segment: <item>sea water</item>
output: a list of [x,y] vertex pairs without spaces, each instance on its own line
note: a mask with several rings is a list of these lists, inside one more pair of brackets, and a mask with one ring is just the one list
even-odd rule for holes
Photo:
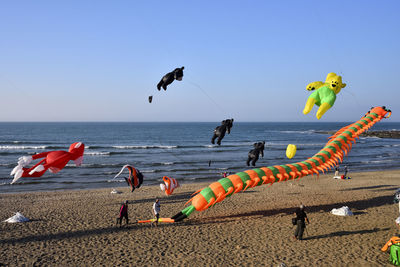
[[[216,181],[222,177],[221,173],[226,172],[234,173],[253,168],[246,166],[248,152],[252,149],[254,142],[266,141],[264,156],[258,160],[255,167],[278,165],[302,161],[314,155],[327,143],[329,135],[317,133],[320,131],[337,131],[351,122],[333,123],[269,123],[235,122],[230,134],[226,134],[220,146],[210,144],[214,128],[220,124],[216,122],[202,123],[104,123],[64,122],[62,123],[0,123],[0,193],[117,187],[127,185],[123,179],[113,180],[124,164],[129,164],[139,169],[144,175],[144,185],[158,184],[164,176],[174,177],[182,183],[201,181]],[[369,137],[361,137],[353,147],[341,166],[347,165],[351,172],[393,169],[400,168],[400,140]],[[21,178],[16,184],[10,185],[12,178],[9,173],[15,167],[19,157],[52,150],[67,150],[72,142],[83,142],[86,146],[83,164],[77,168],[71,160],[63,170],[55,174],[47,171],[41,178]],[[400,123],[378,122],[371,130],[400,130]],[[285,152],[288,144],[297,144],[297,155],[291,159],[286,158]]]

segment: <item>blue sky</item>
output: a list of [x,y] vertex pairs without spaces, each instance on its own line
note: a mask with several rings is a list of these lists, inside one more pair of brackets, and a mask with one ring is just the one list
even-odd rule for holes
[[[353,121],[359,119],[371,106],[385,105],[393,110],[391,121],[400,121],[400,92],[399,88],[400,48],[400,1],[331,1],[42,1],[1,1],[0,6],[0,121],[219,121],[230,116],[239,121],[316,121],[315,108],[307,115],[301,114],[309,93],[305,88],[309,82],[323,80],[330,71],[340,74],[347,86],[337,97],[334,107],[323,116],[321,121]],[[183,81],[171,84],[167,91],[157,91],[156,85],[164,74],[179,66],[185,66]],[[152,105],[146,101],[149,95],[154,97]]]

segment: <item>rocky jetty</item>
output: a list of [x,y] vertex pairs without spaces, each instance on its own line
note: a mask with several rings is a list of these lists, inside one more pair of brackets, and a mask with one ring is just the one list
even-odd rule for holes
[[[390,130],[392,131],[369,131],[365,132],[359,136],[370,137],[386,138],[395,139],[400,139],[400,131],[394,130]],[[316,131],[316,133],[323,134],[328,134],[332,135],[336,132],[334,131]]]

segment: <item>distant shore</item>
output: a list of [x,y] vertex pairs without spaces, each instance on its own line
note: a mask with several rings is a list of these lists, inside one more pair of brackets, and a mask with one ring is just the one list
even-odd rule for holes
[[[394,130],[390,130],[392,131],[369,131],[365,132],[359,136],[370,137],[389,138],[394,139],[400,139],[400,131]],[[335,133],[337,131],[316,131],[316,133],[323,134],[329,134],[331,135]]]
[[[245,266],[249,265],[272,266],[282,263],[290,266],[336,266],[387,266],[389,255],[379,250],[388,239],[399,231],[394,222],[399,215],[398,205],[393,203],[394,192],[400,187],[400,170],[374,172],[350,173],[351,180],[333,180],[333,173],[283,182],[268,186],[259,186],[234,195],[203,212],[195,212],[181,223],[164,224],[152,229],[149,224],[137,224],[136,220],[152,218],[151,208],[155,198],[159,198],[161,203],[161,217],[171,217],[183,208],[193,192],[211,183],[185,183],[170,196],[165,196],[158,186],[144,186],[131,193],[127,186],[118,188],[121,194],[110,194],[111,189],[0,194],[0,220],[4,221],[18,211],[33,221],[14,224],[0,223],[0,264],[15,266],[19,265],[76,266],[117,266],[161,265],[168,266]],[[296,241],[292,239],[294,227],[290,224],[294,210],[300,203],[304,204],[311,222],[306,231],[304,241]],[[130,225],[120,228],[114,225],[121,202],[129,200],[129,211]],[[355,215],[350,217],[341,217],[330,214],[331,209],[348,206]]]

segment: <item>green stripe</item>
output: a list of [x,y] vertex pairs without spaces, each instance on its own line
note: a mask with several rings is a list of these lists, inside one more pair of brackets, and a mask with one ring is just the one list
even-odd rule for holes
[[330,145],[323,147],[326,148],[330,148],[335,154],[337,152],[335,147],[334,147]]
[[216,199],[216,197],[210,187],[207,187],[203,189],[200,193],[206,200],[209,203],[211,199],[212,198]]
[[277,178],[277,174],[279,174],[279,170],[277,168],[270,166],[271,167],[266,167],[269,168],[271,170],[275,179],[275,182],[279,181],[279,178]]
[[[321,150],[323,151],[318,152],[320,153],[324,153],[323,154],[327,155],[328,159],[329,157],[330,159],[331,155],[328,151]],[[325,162],[325,161],[324,160],[324,162]]]
[[[234,187],[231,181],[227,178],[223,178],[219,180],[218,181],[224,189],[225,191],[225,193],[227,193],[230,187],[234,188]],[[228,195],[227,196],[227,197],[233,194],[233,190],[232,193]]]
[[195,207],[192,205],[191,205],[187,207],[181,211],[181,212],[187,216],[189,216],[194,210],[195,212]]
[[251,180],[249,175],[246,173],[244,172],[240,172],[235,174],[238,175],[241,179],[243,183],[243,190],[246,186],[246,182],[249,180]]
[[357,123],[354,124],[358,126],[359,126],[361,130],[363,127],[363,125],[357,122]]
[[375,116],[375,118],[378,118],[380,116],[376,113],[370,113],[369,115]]
[[351,137],[353,137],[353,133],[347,130],[342,133],[346,133]]
[[313,168],[311,164],[307,162],[303,161],[301,163],[305,164],[307,166],[308,170],[312,169]]
[[346,144],[348,140],[347,137],[341,135],[336,138],[341,139],[342,139]]
[[319,166],[320,164],[318,161],[312,158],[311,158],[308,160],[314,162],[316,166]]
[[342,144],[338,141],[335,140],[330,143],[335,143],[337,146],[338,144],[338,146],[341,150]]
[[[320,155],[316,155],[313,157],[317,157],[322,160],[323,163],[327,162],[326,161],[324,157]],[[319,166],[319,165],[318,164],[318,166]]]
[[285,165],[278,165],[285,169],[286,172],[289,176],[290,178],[290,172],[292,172],[292,169],[289,167]]
[[351,129],[355,132],[359,131],[358,130],[357,128],[353,127],[349,127],[349,129]]
[[292,163],[294,164],[290,164],[296,167],[299,172],[301,172],[303,170],[301,166],[299,164],[295,163]]
[[260,179],[261,179],[259,183],[258,182],[257,186],[262,184],[263,182],[262,177],[267,175],[265,173],[263,170],[259,169],[253,169],[253,171],[255,171]]

